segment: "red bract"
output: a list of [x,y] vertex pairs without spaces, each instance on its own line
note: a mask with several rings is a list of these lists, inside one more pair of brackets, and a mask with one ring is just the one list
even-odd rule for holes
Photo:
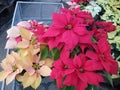
[[71,10],[63,8],[61,8],[61,11],[64,13],[68,13],[72,15],[74,17],[78,18],[80,22],[80,24],[84,25],[82,26],[87,26],[91,24],[93,24],[94,20],[91,15],[92,14],[86,11],[82,11],[78,8]]
[[32,32],[37,35],[44,34],[45,27],[44,29],[43,25],[40,25],[35,28],[38,28],[32,31]]
[[43,24],[39,24],[39,22],[35,20],[28,22],[31,24],[31,28],[29,28],[30,31],[34,33],[34,34],[40,36],[38,35],[44,34],[45,30],[45,28]]
[[94,37],[97,41],[103,38],[107,39],[108,37],[108,35],[106,31],[103,30],[105,29],[98,29],[100,30],[96,30],[94,34]]
[[100,39],[97,44],[97,47],[95,52],[93,51],[89,51],[91,50],[87,51],[86,56],[87,56],[93,60],[96,60],[100,62],[106,72],[110,74],[118,74],[118,65],[116,61],[115,61],[111,55],[111,51],[110,46],[106,39]]
[[[61,58],[60,60],[56,61],[55,62],[53,65],[54,67],[52,71],[51,77],[55,79],[56,79],[58,87],[59,86],[65,85],[70,86],[75,86],[76,90],[85,90],[86,87],[87,89],[88,84],[93,85],[97,85],[98,87],[99,83],[99,82],[103,82],[104,81],[102,77],[103,76],[101,76],[94,71],[101,70],[102,70],[102,67],[98,65],[99,63],[94,60],[87,60],[87,59],[84,54],[80,54],[79,56],[75,56],[73,60],[69,58],[63,59]],[[62,65],[61,63],[62,61]],[[63,83],[62,81],[63,79]]]
[[[56,80],[56,81],[58,88],[63,88],[63,79],[65,75],[65,72],[68,67],[68,66],[72,65],[69,63],[73,63],[69,60],[71,59],[60,59],[58,60],[53,63],[53,67],[51,75],[51,78]],[[71,70],[71,72],[72,72],[72,71]]]
[[116,26],[112,24],[112,22],[99,21],[95,22],[97,29],[102,29],[106,31],[107,32],[115,31],[116,30]]
[[[71,49],[72,49],[79,43],[90,43],[91,41],[91,36],[92,36],[90,32],[86,29],[86,24],[84,24],[84,18],[79,19],[75,17],[74,17],[69,13],[61,13],[63,14],[54,13],[53,16],[53,23],[48,30],[43,36],[42,40],[46,42],[46,44],[47,42],[50,48],[51,49],[55,47],[57,47],[62,44],[62,45],[66,45]],[[85,40],[87,41],[82,41]]]
[[116,61],[115,61],[111,55],[111,49],[109,44],[107,40],[103,39],[102,39],[98,41],[98,45],[99,53],[98,51],[100,62],[101,60],[101,63],[107,72],[111,74],[117,74],[118,72],[118,65]]
[[63,88],[62,80],[64,76],[64,63],[60,60],[58,60],[54,62],[53,65],[54,69],[53,67],[51,75],[50,77],[53,79],[56,79],[57,87],[59,88]]

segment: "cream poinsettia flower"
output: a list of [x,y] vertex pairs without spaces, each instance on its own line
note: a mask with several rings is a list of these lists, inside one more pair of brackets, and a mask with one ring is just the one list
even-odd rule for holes
[[11,28],[7,30],[7,38],[12,37],[16,37],[20,36],[19,28],[16,26],[15,26],[11,27]]
[[101,12],[101,7],[98,5],[97,5],[95,1],[90,1],[88,5],[86,6],[84,10],[89,11],[92,15],[94,18],[98,13],[99,15],[100,10]]
[[17,44],[17,48],[19,48],[19,53],[22,54],[20,55],[24,57],[28,55],[28,57],[30,53],[32,56],[38,54],[36,53],[40,52],[40,47],[39,43],[34,43],[36,44],[31,43],[32,40],[27,40],[25,39],[23,40]]
[[22,45],[24,42],[24,46],[26,44],[25,39],[28,40],[30,40],[32,36],[32,32],[30,32],[30,31],[26,29],[21,27],[14,26],[12,27],[7,31],[7,35],[8,39],[5,46],[6,49],[11,49],[16,48],[16,47],[19,42],[23,42]]
[[42,80],[42,77],[41,76],[47,77],[45,76],[50,76],[51,71],[50,67],[46,65],[45,61],[40,61],[39,59],[40,57],[39,56],[35,56],[34,59],[35,60],[27,63],[29,63],[26,67],[25,69],[26,71],[23,76],[17,76],[17,80],[21,82],[22,82],[22,83],[24,87],[25,88],[29,86],[31,86],[35,89],[37,89],[40,84]]
[[19,39],[20,41],[19,37],[20,39],[20,35],[19,28],[16,26],[15,26],[11,27],[11,28],[7,30],[7,37],[8,39],[5,46],[6,49],[12,49],[16,47],[18,40]]
[[22,39],[22,41],[18,42],[16,46],[18,48],[28,48],[29,46],[29,41],[25,39]]
[[16,47],[17,46],[17,42],[15,38],[9,38],[6,43],[5,48],[6,49],[12,49]]
[[21,21],[16,25],[19,27],[27,28],[27,29],[31,28],[31,24],[27,21]]
[[[13,53],[7,55],[6,58],[2,61],[1,66],[3,68],[3,71],[0,72],[0,81],[3,81],[4,79],[6,79],[6,84],[8,84],[13,81],[12,80],[14,80],[16,76],[17,75],[22,72],[23,68],[19,62],[19,60],[14,57],[15,54],[14,55],[11,54],[15,53],[14,51]],[[17,54],[17,53],[16,54]]]
[[20,49],[18,53],[20,54],[20,59],[23,67],[26,68],[30,63],[34,61],[34,56],[41,50],[37,49],[33,49],[31,45],[29,48],[26,48]]
[[52,65],[52,62],[53,64],[54,60],[50,58],[47,58],[42,61],[45,61],[45,65],[49,66],[51,69]]
[[31,40],[32,34],[33,33],[28,30],[24,28],[19,28],[20,34],[21,37],[27,40]]

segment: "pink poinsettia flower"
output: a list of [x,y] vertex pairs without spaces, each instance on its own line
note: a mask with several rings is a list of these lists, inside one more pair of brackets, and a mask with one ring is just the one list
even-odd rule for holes
[[18,27],[22,27],[30,31],[34,34],[39,36],[39,35],[44,33],[45,29],[47,26],[44,26],[43,22],[38,22],[37,20],[34,20],[30,21],[22,21],[17,24]]
[[31,21],[29,22],[31,26],[30,29],[33,33],[38,34],[43,34],[44,30],[42,29],[44,29],[44,25],[43,22],[39,22],[36,20]]
[[70,6],[69,10],[70,9],[80,8],[80,5],[75,2],[73,2],[70,1],[66,3]]
[[91,0],[72,0],[73,2],[80,3],[87,3]]
[[51,71],[50,67],[46,65],[46,62],[42,60],[43,61],[39,61],[39,57],[38,56],[34,56],[34,60],[29,61],[27,65],[26,63],[25,69],[26,71],[23,76],[18,76],[17,79],[19,81],[21,81],[24,87],[25,88],[29,86],[31,86],[35,89],[37,89],[40,84],[42,80],[42,76],[47,77],[45,76],[50,76]]
[[[6,77],[6,83],[8,84],[14,80],[16,76],[17,75],[21,73],[23,69],[23,68],[19,62],[20,61],[16,58],[15,53],[15,52],[10,53],[12,54],[7,55],[5,59],[2,61],[1,65],[3,69],[4,70],[0,72],[0,81],[3,81]],[[17,52],[16,55],[18,55]]]
[[[35,36],[35,35],[40,35],[41,33],[43,34],[41,31],[42,31],[43,28],[43,25],[40,24],[39,26],[38,21],[34,20],[33,21],[22,21],[18,23],[17,25],[20,28],[20,34],[21,34],[22,38],[27,39],[27,40],[33,40],[33,37],[35,38],[35,37],[37,38],[37,36]],[[41,29],[39,30],[39,29]],[[34,35],[34,34],[36,34]],[[22,27],[22,28],[21,27]],[[40,30],[41,30],[41,31]]]
[[118,74],[118,64],[114,59],[111,54],[111,49],[109,44],[107,40],[103,38],[104,39],[100,39],[97,44],[98,45],[94,47],[97,47],[95,48],[96,52],[92,51],[91,50],[87,51],[86,56],[92,59],[92,60],[96,60],[100,62],[100,63],[103,67],[106,72],[110,74]]
[[36,26],[36,29],[32,29],[32,32],[37,35],[39,36],[40,34],[44,34],[44,31],[45,29],[43,25],[40,25]]
[[[48,43],[48,44],[50,48],[51,49],[55,47],[59,47],[60,45],[64,45],[64,44],[68,46],[68,47],[72,49],[77,45],[75,44],[82,43],[90,43],[91,41],[91,34],[86,28],[84,25],[84,24],[79,23],[82,21],[72,16],[71,14],[67,13],[57,14],[59,13],[54,13],[53,16],[53,23],[48,30],[48,32],[47,30],[43,36],[42,35],[42,40],[47,43]],[[83,39],[85,39],[88,41],[83,41]],[[87,38],[86,36],[87,34]]]
[[[86,60],[88,59],[84,56],[86,55],[80,54],[79,56],[75,56],[73,59],[73,60],[69,58],[63,59],[62,58],[58,60],[53,63],[53,67],[54,67],[52,71],[51,76],[52,79],[56,79],[57,83],[57,85],[60,89],[61,88],[65,85],[70,86],[75,86],[76,90],[85,90],[86,87],[87,89],[88,84],[95,85],[97,85],[98,87],[99,83],[99,82],[103,82],[104,81],[102,77],[103,76],[101,76],[94,71],[101,70],[103,69],[101,68],[103,67],[99,66],[99,63],[93,60]],[[63,79],[64,77],[64,81]]]
[[49,26],[45,25],[44,24],[43,22],[39,22],[36,20],[31,20],[33,21],[28,21],[28,22],[30,25],[31,26],[27,29],[31,32],[33,32],[31,33],[38,37],[38,41],[40,37],[41,39],[41,37],[45,32],[45,30],[46,32]]

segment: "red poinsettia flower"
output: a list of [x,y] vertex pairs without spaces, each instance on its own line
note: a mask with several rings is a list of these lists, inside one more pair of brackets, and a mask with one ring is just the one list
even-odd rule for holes
[[92,17],[91,13],[90,13],[86,11],[82,11],[78,8],[72,10],[63,8],[61,8],[61,11],[64,13],[69,13],[74,17],[78,18],[80,20],[80,24],[85,25],[83,26],[87,26],[93,24],[94,20]]
[[102,38],[103,38],[107,39],[108,37],[108,35],[106,31],[103,30],[105,29],[98,29],[100,30],[96,30],[93,36],[94,36],[95,40],[97,40],[97,41],[101,39]]
[[108,72],[106,73],[113,74],[118,74],[118,64],[114,59],[111,54],[111,51],[110,46],[106,39],[103,38],[99,40],[95,49],[97,51],[93,51],[89,50],[86,52],[86,56],[92,59],[93,60],[98,60],[101,64],[105,70],[106,71]]
[[75,56],[73,60],[73,67],[68,67],[68,68],[65,73],[66,73],[66,77],[64,83],[64,84],[69,86],[71,85],[75,86],[76,90],[85,90],[86,87],[87,89],[88,84],[93,85],[94,85],[98,86],[99,84],[99,82],[103,82],[104,81],[102,77],[103,76],[98,75],[100,74],[95,73],[96,70],[100,70],[103,68],[98,65],[99,63],[93,60],[87,60],[87,59],[84,54],[80,54],[79,56]]
[[65,71],[66,71],[68,65],[72,65],[69,63],[72,63],[70,59],[68,59],[62,60],[60,59],[58,60],[53,63],[53,67],[52,72],[50,77],[53,79],[56,79],[56,81],[58,88],[63,88],[63,82],[62,82],[65,75]]
[[91,36],[92,36],[90,32],[86,29],[86,25],[83,23],[80,22],[83,21],[79,19],[72,16],[71,14],[67,13],[57,14],[59,13],[54,13],[53,16],[53,23],[45,34],[44,34],[42,39],[47,43],[48,43],[48,44],[50,48],[51,49],[55,47],[57,47],[62,44],[62,45],[64,44],[68,46],[68,47],[72,49],[77,45],[75,44],[82,43],[90,43],[91,41]]
[[112,22],[99,21],[98,21],[96,22],[95,22],[97,29],[103,29],[107,32],[110,32],[116,30],[116,26],[112,24]]
[[[63,59],[62,58],[56,61],[55,62],[53,65],[54,67],[52,71],[51,77],[54,79],[56,79],[58,87],[60,88],[64,85],[71,86],[75,86],[76,90],[85,90],[86,87],[87,89],[88,84],[97,85],[99,85],[99,82],[103,82],[104,81],[102,77],[103,76],[101,76],[94,71],[99,70],[100,70],[103,68],[97,64],[100,64],[94,60],[87,60],[87,59],[84,54],[80,54],[79,56],[75,56],[73,60],[69,58]],[[63,80],[64,78],[64,82]]]

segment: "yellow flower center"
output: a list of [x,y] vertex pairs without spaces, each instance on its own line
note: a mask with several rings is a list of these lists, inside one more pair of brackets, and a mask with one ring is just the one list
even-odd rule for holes
[[103,60],[105,57],[102,53],[100,56]]
[[37,25],[35,25],[31,27],[34,29],[36,29]]
[[14,73],[18,68],[16,67],[18,66],[13,66],[12,69]]
[[33,66],[32,67],[36,70],[38,70],[40,67],[38,63],[33,63]]
[[72,15],[75,17],[78,15],[75,13]]
[[65,64],[64,69],[67,69],[69,67],[66,65]]
[[86,22],[90,22],[90,20],[89,19],[85,19]]
[[35,45],[37,43],[38,37],[36,36],[32,36],[32,40],[29,42],[33,45]]
[[74,27],[70,24],[68,24],[65,28],[65,29],[70,30]]
[[85,71],[83,70],[85,69],[81,68],[78,70],[83,73]]

